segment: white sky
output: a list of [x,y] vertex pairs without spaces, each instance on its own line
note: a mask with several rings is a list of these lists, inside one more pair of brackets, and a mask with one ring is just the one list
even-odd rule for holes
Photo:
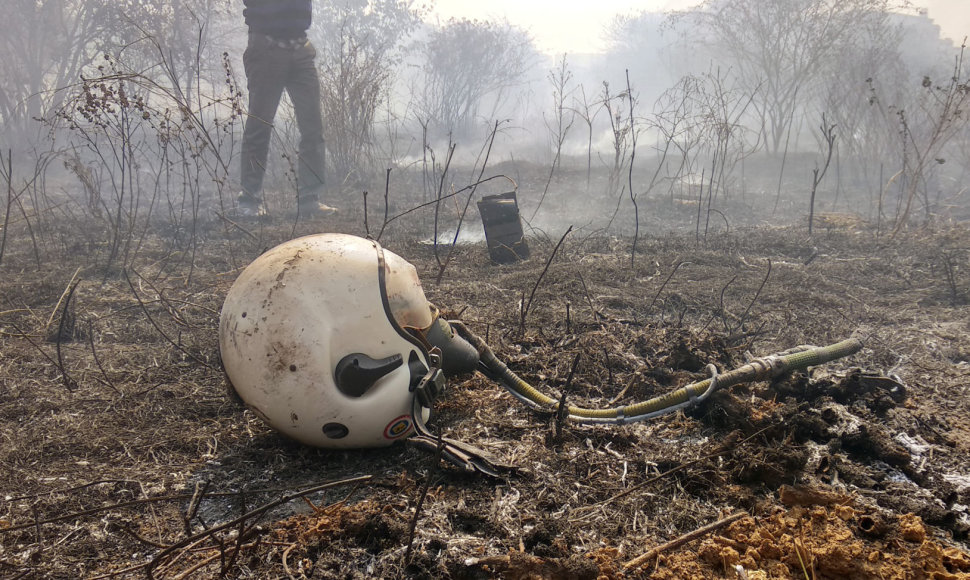
[[[566,52],[573,53],[598,52],[604,49],[603,31],[614,15],[642,10],[661,11],[684,8],[697,4],[696,0],[464,0],[435,0],[435,11],[443,20],[452,17],[462,17],[484,19],[506,17],[509,21],[530,31],[536,40],[540,50],[554,54]],[[928,8],[930,17],[941,26],[943,35],[959,43],[970,34],[970,0],[914,0],[914,5]]]

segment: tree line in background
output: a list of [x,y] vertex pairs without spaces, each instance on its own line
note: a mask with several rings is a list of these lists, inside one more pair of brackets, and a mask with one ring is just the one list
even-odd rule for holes
[[[744,161],[759,152],[770,158],[778,174],[777,206],[789,156],[812,151],[826,169],[832,162],[872,190],[878,215],[892,215],[895,229],[921,209],[926,216],[963,194],[966,170],[948,161],[970,159],[967,116],[968,80],[961,49],[943,41],[925,15],[892,13],[889,0],[705,0],[689,11],[663,15],[644,13],[618,17],[609,30],[610,51],[600,56],[558,55],[549,67],[527,32],[505,21],[433,20],[430,6],[410,0],[337,0],[316,3],[312,38],[318,49],[331,181],[362,183],[385,168],[424,158],[442,143],[493,131],[506,120],[522,129],[516,140],[533,148],[517,155],[550,165],[543,198],[567,154],[585,163],[587,185],[594,165],[607,168],[609,191],[636,200],[661,188],[672,197],[706,191],[708,204],[742,191]],[[0,136],[7,143],[31,143],[41,159],[35,174],[56,157],[83,183],[91,210],[108,212],[117,232],[132,227],[138,209],[163,207],[175,222],[198,211],[204,192],[186,182],[214,183],[220,191],[232,189],[232,166],[245,108],[243,82],[235,69],[246,42],[241,0],[9,0],[0,38],[6,57],[0,61]],[[284,176],[292,163],[293,123],[283,114],[277,121]],[[155,184],[155,196],[145,201],[131,194],[143,181]],[[166,192],[178,182],[189,193],[175,198]],[[633,172],[638,147],[646,176]]]

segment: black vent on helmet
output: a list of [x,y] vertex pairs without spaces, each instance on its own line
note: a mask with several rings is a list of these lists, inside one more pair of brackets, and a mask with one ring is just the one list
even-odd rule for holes
[[331,422],[324,425],[322,428],[323,433],[328,437],[332,439],[340,439],[345,437],[349,434],[349,430],[344,424]]

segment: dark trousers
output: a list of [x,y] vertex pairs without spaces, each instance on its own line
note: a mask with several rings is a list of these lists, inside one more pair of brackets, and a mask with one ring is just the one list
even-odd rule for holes
[[316,49],[308,42],[295,48],[281,46],[265,35],[251,34],[243,59],[249,95],[249,109],[244,131],[241,155],[241,183],[244,196],[256,200],[260,199],[275,115],[285,89],[293,105],[301,138],[299,146],[297,195],[300,201],[313,201],[324,184],[325,152],[321,114],[319,77],[315,64]]

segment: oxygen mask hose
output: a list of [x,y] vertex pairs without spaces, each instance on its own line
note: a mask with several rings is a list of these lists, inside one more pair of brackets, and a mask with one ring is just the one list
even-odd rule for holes
[[[646,420],[701,403],[718,389],[742,383],[771,379],[793,371],[819,365],[854,354],[863,347],[862,341],[856,338],[850,338],[825,347],[803,345],[772,355],[755,359],[738,368],[719,375],[713,365],[707,365],[712,377],[648,400],[624,406],[607,409],[591,409],[573,406],[567,406],[568,419],[581,423],[600,424],[622,424]],[[482,373],[498,381],[515,396],[533,409],[551,412],[558,410],[559,401],[544,394],[519,377],[497,358],[487,344],[459,321],[449,321],[452,328],[478,351]]]

